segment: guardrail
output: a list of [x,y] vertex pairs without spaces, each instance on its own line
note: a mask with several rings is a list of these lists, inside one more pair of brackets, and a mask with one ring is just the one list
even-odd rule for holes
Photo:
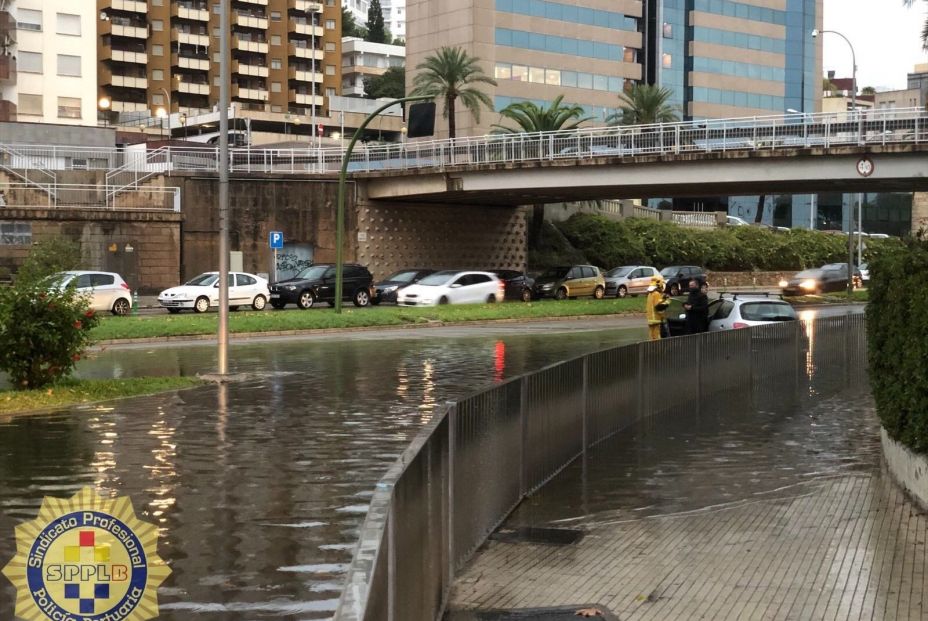
[[[483,542],[525,498],[598,443],[641,420],[671,412],[687,416],[716,397],[735,390],[780,402],[798,395],[819,399],[828,385],[845,386],[862,380],[868,364],[864,315],[846,315],[807,323],[793,322],[629,345],[582,356],[512,380],[445,406],[419,434],[376,486],[335,617],[336,621],[432,621],[441,618],[453,578]],[[815,377],[814,392],[803,383]]]
[[[922,144],[928,141],[928,111],[921,109],[893,109],[840,114],[830,113],[725,119],[635,126],[588,127],[567,131],[536,133],[498,134],[442,140],[362,145],[356,148],[349,164],[350,172],[370,172],[388,170],[442,169],[453,166],[502,164],[562,160],[587,160],[596,158],[738,151],[763,151],[848,145]],[[219,169],[218,149],[214,147],[165,147],[159,156],[141,154],[140,160],[131,151],[115,149],[87,149],[38,145],[8,145],[24,155],[12,163],[12,168],[41,167],[48,170],[137,168],[150,171],[151,158],[157,157],[160,172],[168,173],[176,171],[215,172]],[[329,174],[338,172],[344,151],[339,148],[315,148],[285,149],[244,147],[231,149],[229,165],[232,172],[295,174]]]
[[50,192],[45,192],[28,183],[16,182],[12,183],[0,183],[0,217],[4,208],[74,209],[88,209],[118,211],[158,211],[181,212],[181,188],[172,186],[162,187],[158,186],[129,188],[104,185],[78,184],[55,184]]

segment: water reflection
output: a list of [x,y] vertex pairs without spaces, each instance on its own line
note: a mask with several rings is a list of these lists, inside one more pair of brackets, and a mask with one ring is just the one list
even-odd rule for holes
[[[162,619],[319,619],[331,616],[373,486],[439,404],[492,383],[581,353],[637,340],[643,330],[454,338],[376,339],[233,345],[232,372],[248,374],[243,382],[48,414],[0,418],[0,563],[13,556],[13,525],[34,517],[44,495],[66,496],[84,485],[94,485],[104,494],[130,495],[141,518],[157,524],[162,534],[159,551],[174,572],[161,591]],[[188,374],[214,369],[214,347],[199,347],[109,350],[81,364],[79,374],[85,377]],[[0,602],[11,602],[13,590],[0,580]]]

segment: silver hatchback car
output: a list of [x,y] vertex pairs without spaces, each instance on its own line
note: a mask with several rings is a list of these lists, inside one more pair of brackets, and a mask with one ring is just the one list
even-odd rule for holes
[[650,266],[624,266],[615,268],[604,274],[606,289],[605,296],[623,298],[629,295],[635,296],[641,294],[646,294],[652,278],[659,275],[658,270]]
[[794,308],[788,303],[777,297],[773,297],[763,294],[738,293],[734,294],[722,293],[717,301],[710,308],[710,332],[744,328],[760,325],[788,321],[796,321],[798,317]]

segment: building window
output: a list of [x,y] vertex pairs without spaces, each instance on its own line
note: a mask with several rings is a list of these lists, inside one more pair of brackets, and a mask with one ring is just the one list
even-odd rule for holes
[[152,31],[157,32],[161,32],[164,28],[164,24],[163,20],[152,20],[151,25]]
[[163,0],[150,0],[151,5],[154,6],[159,6],[157,7],[163,6]]
[[282,60],[280,59],[275,58],[271,60],[271,69],[273,69],[277,70],[282,69]]
[[219,15],[221,14],[221,5],[219,4],[213,4],[212,11],[214,14]]
[[15,245],[32,246],[32,224],[27,222],[13,222],[5,221],[0,223],[0,245]]
[[153,71],[152,69],[151,79],[154,81],[162,81],[164,78],[164,74],[163,70],[158,69],[154,69]]
[[516,65],[512,65],[511,70],[511,79],[517,81],[527,81],[528,73],[528,69],[526,66]]
[[281,91],[281,83],[279,82],[272,82],[271,85],[271,92],[276,93],[280,93]]
[[163,45],[157,44],[153,44],[151,50],[152,48],[152,55],[155,56],[163,56],[164,54],[164,49]]
[[221,61],[221,53],[219,52],[214,52],[212,56],[213,62],[216,63],[220,63]]
[[26,115],[43,116],[43,100],[42,95],[27,94],[19,93],[18,95],[17,108],[17,114],[22,115]]
[[334,65],[326,65],[325,68],[325,75],[329,76],[333,76],[336,75],[336,69]]
[[664,22],[662,28],[662,34],[663,38],[669,39],[673,39],[673,28],[672,24]]
[[672,63],[672,55],[666,53],[662,55],[662,66],[665,68],[670,68],[673,66]]
[[153,105],[158,106],[163,106],[165,102],[164,94],[152,94],[152,101]]
[[637,63],[637,51],[632,48],[624,48],[623,58],[624,62],[629,63]]
[[336,46],[335,42],[325,42],[324,49],[328,52],[332,52],[336,51]]
[[57,13],[57,34],[76,36],[81,36],[81,26],[80,15]]
[[219,38],[221,35],[221,29],[218,27],[216,27],[212,29],[212,34],[213,38]]
[[281,45],[281,36],[279,35],[272,35],[271,38],[271,45],[273,45],[277,46]]
[[326,88],[325,91],[326,97],[331,98],[336,96],[336,89],[332,88]]
[[62,118],[81,119],[81,102],[80,98],[66,97],[58,97],[58,117]]
[[271,112],[274,113],[278,113],[282,112],[282,107],[279,105],[271,105]]
[[18,54],[17,67],[17,71],[28,73],[43,73],[43,59],[41,53],[23,51],[19,51]]
[[531,67],[529,69],[529,81],[533,83],[545,83],[545,71],[543,68]]
[[217,87],[219,87],[221,84],[221,80],[219,76],[214,76],[213,81],[213,85]]
[[64,76],[81,77],[81,56],[61,55],[60,53],[57,57],[57,74],[60,76]]
[[512,65],[497,63],[495,67],[495,78],[509,80],[512,76]]
[[271,11],[270,14],[270,20],[274,22],[280,22],[281,20],[281,13],[278,11]]
[[334,30],[336,27],[335,22],[336,21],[332,19],[328,19],[326,20],[325,21],[325,29],[328,30]]
[[38,10],[26,9],[17,9],[17,28],[23,30],[38,31],[42,31],[42,12]]

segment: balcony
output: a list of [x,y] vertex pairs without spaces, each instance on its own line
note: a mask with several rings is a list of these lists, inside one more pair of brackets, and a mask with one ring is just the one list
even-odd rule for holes
[[232,15],[232,25],[242,28],[247,28],[263,30],[267,30],[269,25],[268,17],[260,16],[253,16],[249,15],[236,13]]
[[238,61],[233,61],[232,66],[232,73],[240,75],[265,78],[269,76],[269,68],[266,66],[254,65]]
[[147,54],[143,52],[135,52],[119,50],[115,50],[109,47],[104,47],[101,53],[101,60],[110,60],[114,62],[120,62],[147,65]]
[[143,14],[147,14],[148,10],[147,4],[145,1],[135,0],[109,0],[108,2],[104,2],[101,8],[104,11],[109,10],[127,12],[131,12]]
[[307,13],[313,12],[318,13],[322,13],[324,9],[322,4],[311,0],[289,0],[288,5],[289,9]]
[[114,37],[122,37],[139,39],[143,40],[147,40],[148,36],[148,29],[144,26],[138,26],[115,24],[110,20],[104,20],[99,23],[99,31],[101,35],[110,35]]
[[146,103],[142,102],[121,101],[114,98],[111,102],[111,110],[118,113],[139,112],[144,112],[148,110]]
[[210,15],[208,9],[203,9],[187,8],[173,2],[171,14],[175,18],[209,23]]
[[210,62],[208,59],[198,58],[192,58],[184,56],[181,56],[175,53],[171,55],[172,67],[184,69],[208,71],[210,66]]
[[210,37],[206,34],[201,34],[184,32],[174,28],[171,31],[172,37],[172,41],[178,43],[198,46],[203,47],[209,47]]
[[14,56],[8,56],[0,56],[0,82],[16,82],[17,64]]
[[233,48],[241,51],[254,53],[267,54],[269,50],[269,45],[267,42],[257,41],[251,41],[243,39],[237,36],[232,36],[232,46]]
[[210,85],[207,83],[201,83],[185,81],[179,81],[177,85],[177,91],[181,93],[196,95],[209,95],[210,91]]
[[241,87],[238,85],[232,85],[232,96],[241,99],[261,101],[267,101],[269,97],[269,93],[266,89],[258,88],[251,88]]
[[0,99],[0,122],[11,122],[16,121],[16,105],[11,101]]
[[313,104],[313,96],[309,94],[298,93],[293,90],[289,90],[289,102],[292,104],[313,106],[320,107],[323,105],[323,97],[317,94],[315,97],[315,104]]
[[324,79],[324,74],[318,70],[315,72],[298,69],[291,67],[289,70],[289,79],[301,82],[312,83],[314,80],[321,85]]
[[324,59],[324,53],[322,50],[306,47],[302,47],[291,43],[289,46],[289,56],[305,59],[314,59],[320,61]]
[[324,37],[324,29],[318,25],[314,26],[309,23],[302,23],[290,17],[289,22],[289,32],[306,36]]
[[233,1],[248,4],[262,6],[268,6],[268,0],[235,0]]

